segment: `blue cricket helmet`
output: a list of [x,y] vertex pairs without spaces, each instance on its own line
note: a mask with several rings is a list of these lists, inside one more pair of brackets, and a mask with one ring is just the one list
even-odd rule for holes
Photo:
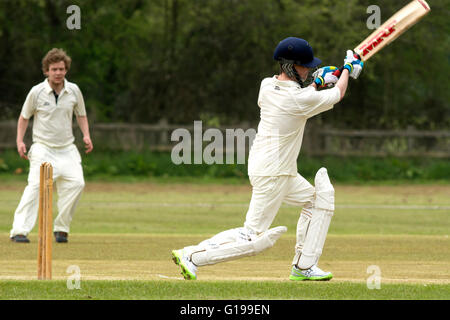
[[279,42],[279,43],[275,49],[274,54],[274,59],[283,63],[290,63],[310,68],[315,68],[323,62],[314,56],[312,48],[306,40],[299,38],[293,37],[289,37]]

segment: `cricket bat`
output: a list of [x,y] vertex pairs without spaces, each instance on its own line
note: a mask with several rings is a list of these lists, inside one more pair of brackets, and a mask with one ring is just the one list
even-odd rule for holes
[[430,12],[430,8],[426,1],[422,0],[414,0],[397,12],[363,41],[354,49],[354,52],[359,55],[360,60],[366,61],[379,51],[397,38],[421,19]]

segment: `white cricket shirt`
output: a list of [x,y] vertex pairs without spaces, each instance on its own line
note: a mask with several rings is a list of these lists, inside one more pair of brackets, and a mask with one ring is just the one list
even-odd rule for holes
[[304,130],[307,119],[332,108],[340,99],[340,90],[336,87],[330,89],[318,91],[312,86],[302,88],[294,81],[281,81],[275,75],[271,78],[265,78],[261,84],[258,100],[258,105],[260,109],[260,120],[256,136],[250,151],[248,161],[248,176],[278,176],[282,175],[297,176],[297,160],[301,147]]
[[30,119],[33,115],[33,142],[41,143],[50,147],[64,147],[74,143],[74,138],[72,128],[72,117],[74,112],[78,116],[86,116],[85,106],[82,94],[77,85],[64,79],[64,86],[59,95],[57,101],[52,89],[49,84],[47,78],[43,82],[33,87],[29,93],[22,108],[21,116],[26,119]]

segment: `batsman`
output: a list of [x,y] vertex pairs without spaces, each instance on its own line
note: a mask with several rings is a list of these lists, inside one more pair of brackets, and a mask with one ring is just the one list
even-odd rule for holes
[[172,260],[181,267],[181,272],[186,280],[196,280],[198,267],[214,264],[257,254],[271,247],[287,230],[286,226],[270,227],[280,207],[284,203],[302,208],[297,225],[295,252],[289,279],[296,281],[307,280],[331,280],[332,273],[321,270],[318,265],[334,209],[334,189],[325,168],[319,169],[315,177],[314,186],[299,174],[297,168],[297,159],[300,152],[306,120],[330,109],[344,97],[350,77],[357,79],[364,65],[351,50],[347,50],[343,70],[331,65],[318,69],[322,61],[314,56],[312,46],[302,38],[290,37],[279,42],[274,51],[274,59],[280,64],[280,73],[262,81],[258,98],[258,105],[260,109],[260,120],[256,136],[250,151],[248,161],[248,174],[252,189],[252,196],[243,226],[224,231],[198,244],[172,251]]

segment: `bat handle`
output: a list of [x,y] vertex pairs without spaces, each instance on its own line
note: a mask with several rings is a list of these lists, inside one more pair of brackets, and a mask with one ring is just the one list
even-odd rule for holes
[[[338,71],[334,71],[336,72],[333,74],[339,78],[343,71],[344,67],[345,66],[341,66]],[[357,53],[354,53],[354,57],[358,59],[359,60],[361,60],[361,56]]]

